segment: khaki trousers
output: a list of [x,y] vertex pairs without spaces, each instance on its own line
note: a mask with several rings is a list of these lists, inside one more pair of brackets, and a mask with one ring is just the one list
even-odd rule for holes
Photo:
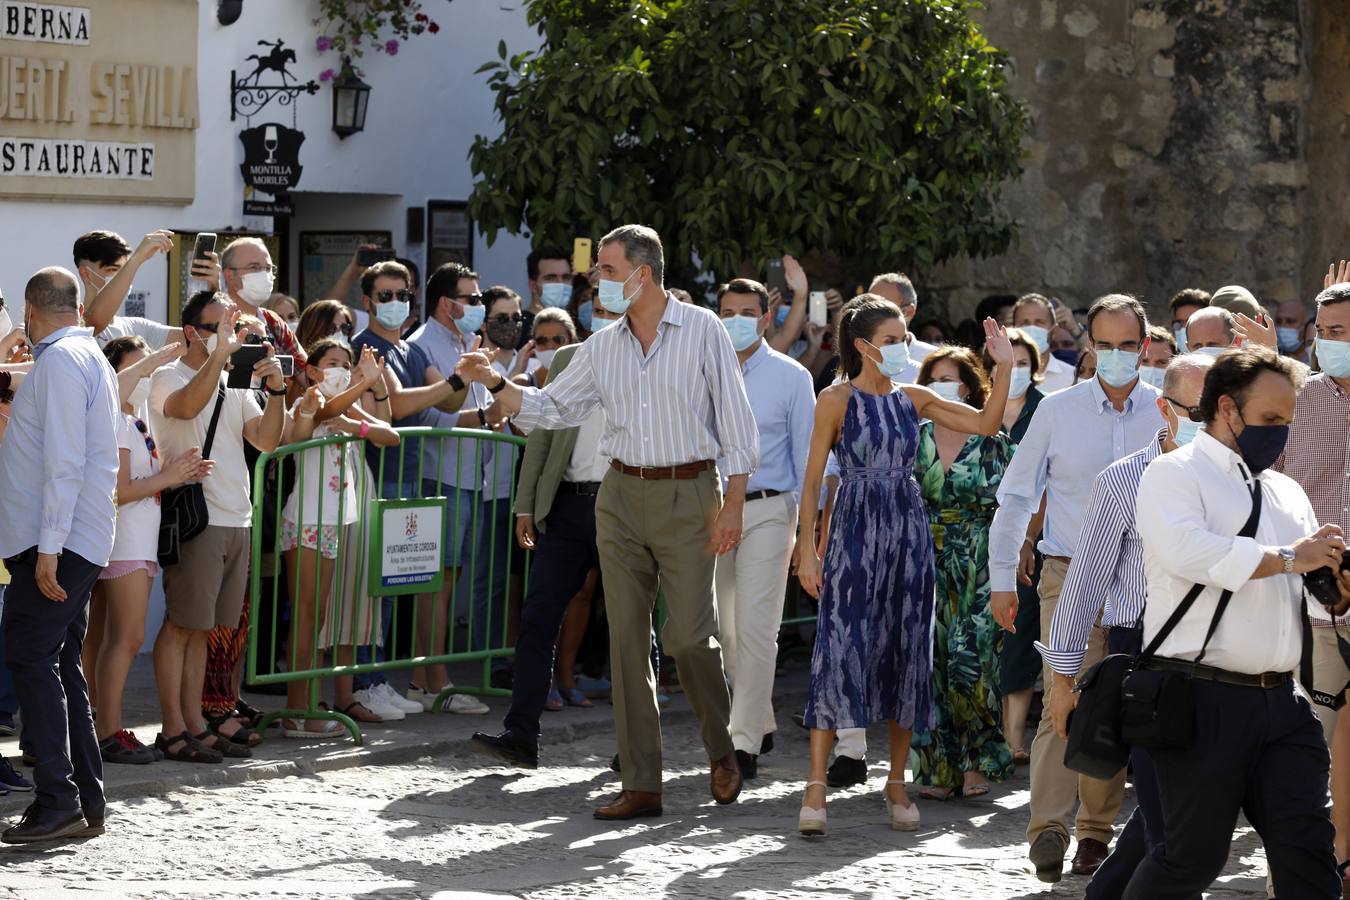
[[[1314,688],[1334,695],[1340,691],[1350,679],[1350,672],[1340,655],[1334,629],[1329,627],[1313,627],[1312,632],[1313,642],[1312,659]],[[1311,704],[1321,723],[1326,741],[1330,749],[1339,712],[1317,704]],[[1341,633],[1345,634],[1345,626],[1340,626]]]
[[[1027,830],[1028,841],[1033,843],[1043,831],[1054,830],[1068,837],[1068,821],[1074,810],[1075,799],[1080,802],[1073,833],[1079,841],[1090,838],[1109,844],[1113,835],[1113,823],[1119,811],[1123,796],[1125,773],[1123,768],[1113,779],[1101,780],[1078,774],[1064,767],[1065,742],[1056,735],[1050,711],[1054,681],[1049,666],[1043,663],[1044,709],[1032,746],[1030,820]],[[1047,639],[1068,566],[1062,560],[1046,557],[1039,582],[1042,640]],[[1080,671],[1084,671],[1103,658],[1107,651],[1107,629],[1094,625],[1090,632],[1087,652]]]
[[659,793],[662,789],[662,746],[655,680],[650,663],[651,621],[659,583],[664,596],[666,619],[662,634],[663,651],[676,660],[680,682],[702,726],[702,738],[710,759],[719,759],[734,751],[729,729],[730,697],[724,672],[713,589],[715,559],[709,547],[711,526],[721,506],[721,488],[714,470],[688,480],[645,480],[613,470],[607,472],[596,500],[596,534],[610,634],[614,702],[623,789]]

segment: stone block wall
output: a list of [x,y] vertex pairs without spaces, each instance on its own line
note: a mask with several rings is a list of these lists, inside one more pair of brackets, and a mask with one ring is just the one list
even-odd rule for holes
[[[1078,307],[1109,291],[1127,291],[1158,307],[1179,288],[1244,283],[1266,303],[1316,292],[1331,244],[1350,256],[1342,216],[1350,158],[1340,150],[1350,118],[1350,93],[1345,75],[1350,35],[1342,20],[1346,0],[996,0],[979,16],[988,38],[1011,55],[1011,87],[1030,107],[1034,119],[1021,181],[1006,190],[1004,202],[1020,223],[1020,238],[998,258],[950,261],[924,277],[932,309],[955,319],[969,314],[980,297],[994,293],[1046,292]],[[1340,131],[1329,136],[1324,120],[1334,111]]]

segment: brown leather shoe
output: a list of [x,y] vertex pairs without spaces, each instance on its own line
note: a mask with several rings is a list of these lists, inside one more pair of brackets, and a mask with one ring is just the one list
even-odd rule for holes
[[743,777],[734,752],[732,752],[720,759],[713,762],[711,770],[711,793],[716,802],[720,804],[729,804],[735,801],[741,791],[743,783]]
[[654,817],[662,815],[662,795],[658,793],[623,790],[612,803],[594,810],[594,818],[602,820],[628,820],[643,817]]
[[1078,841],[1077,850],[1072,861],[1072,871],[1075,875],[1088,876],[1093,875],[1108,855],[1109,850],[1106,844],[1095,839],[1086,838]]

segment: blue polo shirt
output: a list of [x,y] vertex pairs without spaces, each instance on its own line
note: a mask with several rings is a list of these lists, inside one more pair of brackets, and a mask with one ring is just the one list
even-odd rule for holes
[[[431,364],[422,349],[401,339],[396,345],[367,329],[356,335],[352,341],[354,354],[357,359],[364,347],[368,346],[385,360],[386,366],[398,379],[401,385],[412,388],[425,386],[425,371]],[[398,448],[390,448],[383,451],[373,445],[367,446],[367,460],[372,470],[384,485],[401,484],[420,484],[421,441],[404,439]],[[395,419],[391,424],[395,427],[422,426],[430,424],[424,411],[407,417]],[[379,471],[381,452],[384,456],[384,472]]]

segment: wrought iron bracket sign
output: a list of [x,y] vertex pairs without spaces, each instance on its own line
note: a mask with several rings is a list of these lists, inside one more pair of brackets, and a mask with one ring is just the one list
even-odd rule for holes
[[[275,100],[278,106],[291,106],[300,94],[315,95],[320,89],[319,84],[312,79],[306,83],[301,83],[288,71],[287,65],[296,61],[295,50],[286,47],[283,38],[274,42],[258,41],[258,45],[271,48],[268,53],[250,55],[247,59],[255,61],[255,69],[242,78],[238,77],[237,70],[231,70],[231,121],[235,121],[240,114],[248,118],[258,114]],[[261,79],[268,70],[277,73],[281,79],[281,84],[262,84]]]

